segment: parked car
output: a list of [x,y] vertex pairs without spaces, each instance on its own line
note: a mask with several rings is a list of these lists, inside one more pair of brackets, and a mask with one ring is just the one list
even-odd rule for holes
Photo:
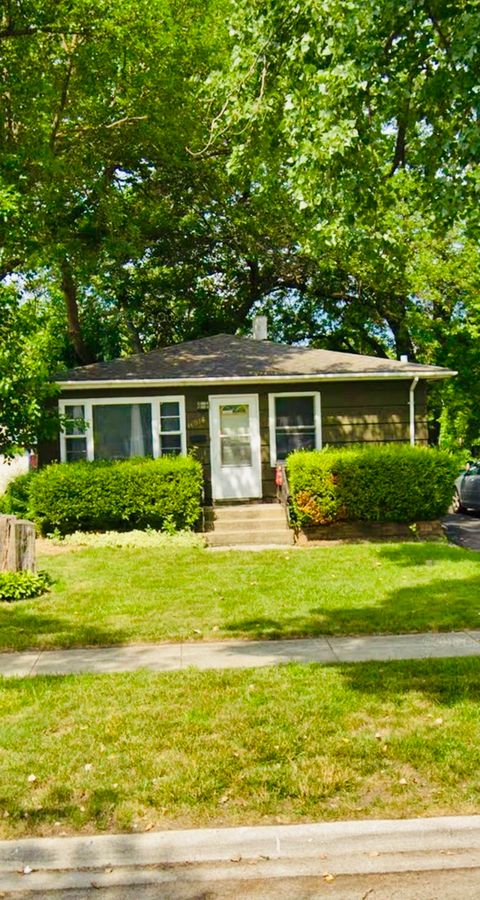
[[466,469],[456,480],[455,483],[455,490],[452,505],[453,512],[458,513],[466,512],[469,509],[476,510],[480,510],[480,462],[468,463]]

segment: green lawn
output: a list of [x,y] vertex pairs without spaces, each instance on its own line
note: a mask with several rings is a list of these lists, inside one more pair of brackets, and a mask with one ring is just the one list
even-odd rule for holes
[[330,667],[293,665],[252,671],[202,672],[191,671],[160,675],[146,672],[107,676],[76,676],[2,680],[0,687],[0,834],[4,837],[39,834],[102,831],[356,818],[477,813],[480,801],[480,660],[458,659]]
[[342,545],[313,549],[252,552],[211,552],[198,545],[164,540],[161,546],[141,547],[65,547],[40,559],[40,565],[56,580],[50,593],[34,600],[0,605],[0,649],[63,647],[141,641],[293,637],[326,634],[351,634],[480,628],[480,555],[441,543],[423,543]]

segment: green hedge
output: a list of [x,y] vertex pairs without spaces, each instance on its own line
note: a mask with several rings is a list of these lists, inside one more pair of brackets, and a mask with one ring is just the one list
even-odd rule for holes
[[203,476],[200,464],[190,457],[165,457],[155,460],[134,459],[126,461],[54,464],[39,471],[31,483],[29,504],[31,516],[44,534],[57,530],[63,534],[78,531],[126,530],[149,527],[170,531],[194,528],[200,514]]
[[446,513],[452,499],[454,481],[458,474],[458,459],[446,452],[428,448],[403,445],[376,445],[349,449],[328,448],[322,451],[302,451],[292,454],[287,461],[287,472],[294,516],[299,525],[327,524],[343,520],[415,522],[435,519]]
[[29,503],[30,491],[32,480],[37,475],[36,471],[32,471],[18,476],[8,482],[5,492],[1,498],[1,505],[0,510],[4,513],[14,515],[18,518],[29,518]]

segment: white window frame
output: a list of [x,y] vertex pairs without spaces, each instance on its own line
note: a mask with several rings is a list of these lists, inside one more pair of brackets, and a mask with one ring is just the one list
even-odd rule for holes
[[[82,438],[86,440],[86,447],[87,459],[88,457],[88,429],[82,434],[68,436],[62,427],[60,434],[60,441],[61,461],[63,462],[67,461],[67,446],[69,438]],[[86,421],[86,408],[85,401],[69,400],[64,401],[59,401],[59,411],[62,416],[65,416],[65,408],[68,406],[83,406],[85,415],[83,420]]]
[[[185,408],[184,397],[159,397],[156,406],[158,414],[158,427],[154,427],[153,420],[153,410],[152,413],[152,428],[154,428],[154,433],[157,435],[158,445],[158,456],[160,456],[161,434],[176,434],[180,433],[181,441],[181,455],[186,455],[186,445]],[[161,432],[161,403],[178,402],[183,399],[179,404],[180,431]]]
[[[166,396],[137,396],[133,397],[127,396],[122,396],[102,398],[65,398],[59,401],[59,412],[61,416],[65,416],[65,407],[70,406],[83,406],[85,411],[84,419],[87,426],[85,433],[87,444],[87,461],[94,461],[93,406],[123,405],[128,404],[151,404],[152,440],[153,458],[160,458],[160,403],[171,402],[178,402],[179,406],[181,437],[181,455],[186,455],[187,451],[185,400],[184,395],[168,395]],[[60,456],[61,462],[66,462],[66,435],[62,427],[60,434]]]
[[315,449],[321,449],[322,443],[321,397],[320,392],[312,391],[304,392],[281,392],[268,395],[269,415],[270,456],[271,467],[276,466],[278,462],[277,458],[276,437],[276,413],[275,402],[277,398],[300,397],[313,397],[314,405]]

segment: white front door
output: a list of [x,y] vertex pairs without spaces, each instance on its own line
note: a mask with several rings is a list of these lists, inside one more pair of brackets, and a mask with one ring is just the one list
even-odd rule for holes
[[213,499],[237,499],[260,498],[262,494],[260,438],[258,395],[227,395],[209,397],[212,477],[212,489]]

